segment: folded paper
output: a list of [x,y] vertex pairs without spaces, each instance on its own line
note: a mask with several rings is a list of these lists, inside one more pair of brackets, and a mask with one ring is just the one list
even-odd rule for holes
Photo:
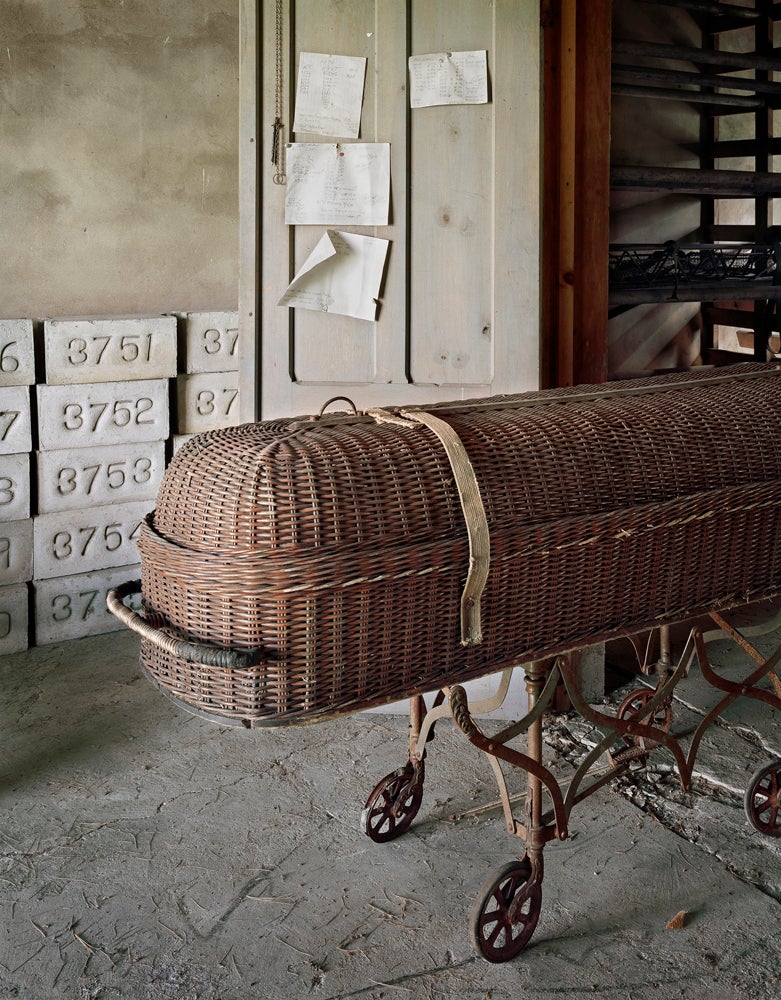
[[279,306],[287,306],[340,314],[374,321],[389,241],[384,239],[333,230],[327,230],[296,275],[279,302]]

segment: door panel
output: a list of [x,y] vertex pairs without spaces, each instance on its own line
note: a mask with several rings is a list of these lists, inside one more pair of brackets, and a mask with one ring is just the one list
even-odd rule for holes
[[[411,251],[410,272],[412,376],[416,382],[447,386],[491,386],[493,376],[491,321],[493,244],[493,158],[492,141],[495,108],[491,104],[417,109],[411,117],[411,162],[416,165],[414,181],[414,210],[411,216]],[[461,4],[456,18],[448,4],[419,4],[412,25],[412,54],[452,50],[487,50],[492,67],[494,18],[488,16],[486,4]]]
[[[290,132],[300,51],[366,56],[367,66],[359,141],[391,143],[391,216],[387,227],[339,227],[391,241],[376,322],[276,305],[287,286],[327,227],[284,225],[284,186],[275,183],[270,157],[276,93],[275,2],[262,0],[258,33],[263,54],[257,122],[245,113],[241,121],[255,124],[259,134],[257,268],[242,267],[242,339],[254,367],[254,384],[248,371],[241,372],[244,419],[317,411],[328,396],[346,394],[360,407],[415,403],[536,388],[539,383],[539,127],[540,81],[538,0],[410,0],[283,0],[283,140],[331,142],[338,139]],[[406,61],[411,54],[464,49],[488,50],[489,104],[409,109]],[[254,311],[245,285],[257,279]],[[254,198],[250,183],[241,188]]]

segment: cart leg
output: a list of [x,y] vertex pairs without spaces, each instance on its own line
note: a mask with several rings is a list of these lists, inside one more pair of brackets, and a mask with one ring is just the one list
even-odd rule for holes
[[425,755],[425,751],[418,748],[418,744],[424,719],[426,715],[426,705],[423,697],[419,695],[410,699],[409,744],[409,756],[411,761],[414,757],[422,759]]
[[407,764],[385,776],[375,787],[368,798],[361,815],[361,829],[369,838],[378,843],[388,842],[402,835],[410,826],[420,807],[423,792],[425,751],[419,751],[417,745],[426,711],[425,702],[421,695],[410,699],[410,715],[409,734],[410,750]]
[[[655,673],[657,677],[656,688],[651,688],[643,686],[632,691],[623,699],[618,708],[616,716],[621,721],[636,721],[642,724],[652,726],[665,732],[669,732],[673,721],[672,704],[672,694],[655,711],[648,714],[641,714],[643,708],[655,695],[658,689],[668,681],[674,670],[672,659],[670,625],[661,625],[659,631],[660,656],[656,663],[649,666],[643,665],[643,674]],[[625,744],[646,751],[653,749],[656,745],[652,740],[625,732],[622,737]]]
[[[534,933],[541,911],[543,877],[544,873],[543,850],[548,837],[543,818],[542,801],[542,782],[539,776],[527,771],[525,852],[521,860],[510,862],[493,874],[481,888],[472,908],[470,923],[470,934],[474,948],[480,956],[493,963],[506,962],[516,957],[526,946]],[[530,710],[534,707],[544,685],[545,675],[539,664],[530,664],[525,676]],[[542,764],[542,720],[540,716],[531,723],[527,732],[527,753],[537,764]]]

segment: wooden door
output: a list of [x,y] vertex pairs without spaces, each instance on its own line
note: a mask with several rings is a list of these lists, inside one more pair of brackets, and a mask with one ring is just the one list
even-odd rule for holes
[[[350,397],[359,408],[463,398],[535,388],[539,386],[540,104],[540,27],[537,0],[281,0],[241,0],[241,207],[240,388],[243,420],[318,411],[325,400],[338,394]],[[282,102],[283,141],[335,141],[291,131],[300,52],[365,56],[367,64],[359,141],[391,143],[391,216],[387,227],[338,227],[391,241],[376,322],[277,305],[280,298],[326,228],[285,225],[285,186],[275,183],[271,147],[276,98]],[[409,109],[407,60],[411,54],[485,49],[489,75],[489,103]],[[282,31],[278,68],[276,34],[278,12]]]

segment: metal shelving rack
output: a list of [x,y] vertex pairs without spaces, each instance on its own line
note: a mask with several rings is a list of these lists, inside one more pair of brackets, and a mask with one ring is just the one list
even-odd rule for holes
[[[781,18],[781,4],[768,0],[754,0],[753,7],[705,0],[641,0],[645,3],[688,10],[702,31],[702,48],[623,39],[613,39],[612,90],[614,94],[688,103],[700,109],[699,168],[656,166],[612,166],[611,188],[696,195],[700,202],[700,228],[691,241],[650,246],[610,245],[609,315],[613,316],[644,302],[697,301],[702,303],[701,350],[703,361],[734,361],[714,349],[714,327],[721,324],[753,330],[754,357],[765,360],[770,334],[779,329],[777,302],[781,297],[781,275],[777,269],[779,233],[772,225],[771,201],[781,195],[781,174],[773,171],[773,157],[781,153],[781,138],[773,134],[773,112],[781,107],[781,83],[772,78],[781,68],[781,51],[774,46],[774,26]],[[753,200],[754,222],[738,225],[717,224],[716,200],[734,198]],[[719,138],[719,124],[727,115],[751,115],[753,137],[728,141]],[[733,51],[730,35],[739,30],[744,38],[748,28],[754,37],[751,52]],[[721,169],[719,162],[734,156],[751,160],[752,170]],[[692,72],[669,66],[690,63]],[[751,75],[732,76],[736,71]]]

